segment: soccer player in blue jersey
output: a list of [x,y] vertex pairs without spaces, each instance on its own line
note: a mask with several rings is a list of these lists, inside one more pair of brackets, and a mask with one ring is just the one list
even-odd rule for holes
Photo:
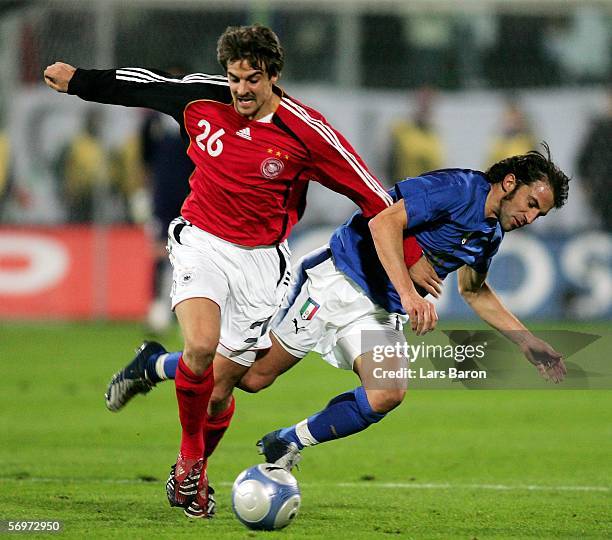
[[[384,388],[363,384],[372,378],[367,366],[373,349],[363,337],[365,331],[376,331],[377,346],[405,344],[402,325],[407,320],[406,297],[414,288],[404,260],[403,243],[407,235],[415,237],[425,256],[442,280],[453,271],[459,270],[459,290],[464,299],[481,318],[516,344],[526,357],[544,377],[559,383],[566,373],[562,356],[546,343],[533,335],[502,303],[486,280],[488,268],[506,232],[525,226],[564,204],[567,198],[569,179],[551,160],[547,145],[545,154],[534,151],[495,163],[486,173],[464,169],[447,169],[428,173],[398,183],[391,191],[395,203],[369,221],[357,213],[334,232],[329,245],[304,257],[297,268],[288,294],[272,326],[273,345],[240,380],[239,387],[253,393],[267,386],[313,349],[335,367],[353,370],[361,379],[361,385],[332,399],[325,408],[294,425],[265,435],[260,442],[266,460],[290,468],[297,462],[302,448],[356,433],[379,421],[403,400],[405,388],[397,385]],[[174,352],[167,355],[149,359],[146,371],[150,384],[174,374]],[[434,309],[412,329],[421,334],[435,327],[436,314]],[[137,377],[144,377],[141,368]]]

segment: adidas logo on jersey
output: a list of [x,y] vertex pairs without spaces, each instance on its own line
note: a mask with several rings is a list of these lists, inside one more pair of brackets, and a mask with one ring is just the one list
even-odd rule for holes
[[248,140],[252,140],[251,134],[250,131],[250,126],[245,128],[237,131],[236,134],[238,136]]

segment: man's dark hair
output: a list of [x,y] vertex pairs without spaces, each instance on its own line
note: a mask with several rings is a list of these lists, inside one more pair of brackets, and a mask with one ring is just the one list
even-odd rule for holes
[[261,25],[253,25],[249,26],[229,26],[220,37],[217,44],[217,60],[226,72],[229,63],[242,60],[247,60],[251,67],[265,71],[270,76],[280,75],[284,64],[284,51],[276,34],[270,29]]
[[509,157],[494,164],[485,173],[488,181],[492,184],[499,183],[509,174],[514,174],[519,188],[521,184],[528,185],[540,180],[547,182],[552,188],[554,199],[554,206],[558,208],[562,207],[567,199],[569,188],[569,178],[551,160],[550,148],[546,142],[541,142],[546,154],[533,150],[525,154]]

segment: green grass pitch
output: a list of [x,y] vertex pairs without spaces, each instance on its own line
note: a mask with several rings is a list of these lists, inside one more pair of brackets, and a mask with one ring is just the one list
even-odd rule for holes
[[[260,461],[254,442],[268,430],[293,423],[322,407],[331,396],[357,385],[353,374],[332,369],[312,355],[259,396],[237,392],[238,405],[234,423],[210,464],[210,480],[217,490],[218,514],[214,520],[187,521],[180,510],[168,507],[163,485],[178,448],[179,430],[173,384],[167,382],[115,415],[105,410],[103,395],[108,378],[131,357],[143,334],[137,324],[24,324],[0,323],[0,466],[0,520],[63,520],[65,538],[347,538],[463,538],[612,538],[612,393],[608,390],[413,390],[400,408],[369,430],[354,437],[305,450],[301,470],[296,473],[302,492],[302,508],[295,522],[282,532],[258,533],[247,530],[233,516],[230,504],[231,482],[241,470]],[[612,358],[610,334],[584,351],[588,354]],[[571,327],[579,331],[608,332],[605,325]],[[179,335],[174,332],[164,341],[170,347],[180,347]]]

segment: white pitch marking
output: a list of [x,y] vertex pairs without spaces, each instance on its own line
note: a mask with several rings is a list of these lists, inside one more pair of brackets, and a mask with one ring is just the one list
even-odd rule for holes
[[[520,485],[490,484],[461,484],[439,483],[397,483],[389,482],[381,483],[364,481],[364,482],[317,483],[307,482],[299,482],[302,487],[317,487],[360,488],[399,489],[436,489],[445,490],[464,489],[510,491],[562,491],[591,492],[608,492],[612,489],[608,486],[574,486]],[[133,484],[143,484],[147,483],[156,484],[162,482],[162,479],[150,481],[135,479],[61,478],[30,477],[20,479],[0,476],[0,481],[16,480],[24,482],[43,483],[51,483],[55,482],[64,483]],[[217,482],[211,484],[225,487],[232,486],[233,482],[223,481]]]
[[459,489],[492,490],[508,491],[515,490],[538,491],[593,491],[606,492],[610,491],[610,487],[604,486],[557,486],[535,485],[514,485],[492,484],[459,484],[437,483],[386,483],[364,482],[362,483],[339,483],[334,485],[338,487],[354,488],[361,487],[370,487],[386,489]]

